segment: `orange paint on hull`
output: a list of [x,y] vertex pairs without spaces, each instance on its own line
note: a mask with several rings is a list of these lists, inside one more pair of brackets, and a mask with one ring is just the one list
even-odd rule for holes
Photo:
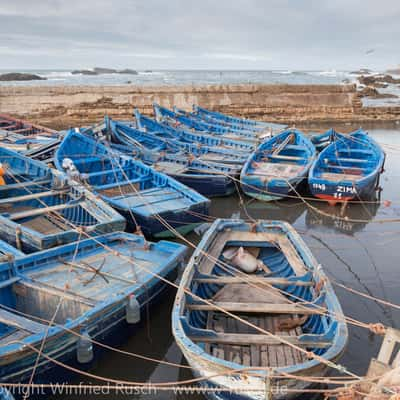
[[337,198],[331,195],[323,194],[316,194],[315,197],[322,199],[328,202],[329,205],[334,206],[338,203],[341,203],[346,202],[353,199],[354,197],[355,196],[347,197]]

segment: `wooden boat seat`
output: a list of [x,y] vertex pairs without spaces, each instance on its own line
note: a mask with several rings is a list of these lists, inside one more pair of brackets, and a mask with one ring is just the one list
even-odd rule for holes
[[187,308],[191,310],[201,310],[210,311],[214,310],[218,307],[230,312],[245,313],[253,313],[276,314],[304,314],[308,315],[313,314],[319,314],[320,312],[318,309],[299,305],[295,303],[293,304],[284,304],[275,303],[271,304],[265,303],[233,302],[217,301],[212,303],[212,305],[206,304],[204,302],[200,303],[187,304]]
[[295,281],[283,278],[265,277],[247,275],[243,277],[235,276],[214,276],[197,278],[193,279],[194,282],[203,283],[215,283],[219,284],[242,283],[244,284],[249,283],[255,283],[273,285],[292,286],[290,285],[299,286],[313,286],[313,282],[309,281],[297,280]]
[[82,201],[80,202],[73,203],[67,204],[63,204],[52,206],[45,207],[41,208],[35,208],[30,210],[18,212],[10,214],[9,214],[8,218],[11,220],[17,220],[30,217],[34,217],[40,215],[63,210],[80,206],[85,203]]
[[278,339],[265,334],[233,333],[216,333],[208,336],[202,335],[197,336],[191,335],[190,340],[206,343],[241,345],[263,345],[274,346],[283,344],[280,338],[295,345],[306,348],[324,348],[329,347],[332,343],[326,340],[318,339],[310,341],[305,341],[296,336],[292,336],[287,334],[279,335]]
[[374,153],[373,151],[366,149],[350,149],[346,150],[344,149],[340,149],[338,152],[338,154],[342,155],[343,154],[356,153],[369,155],[373,155]]
[[269,159],[282,160],[290,160],[295,161],[304,160],[304,157],[296,156],[292,156],[276,154],[272,154],[267,156]]
[[343,162],[348,162],[356,164],[365,164],[370,163],[370,160],[365,159],[349,158],[343,157],[339,157],[341,158],[337,158],[336,160],[339,164]]
[[285,149],[289,149],[296,150],[306,151],[308,149],[305,146],[292,144],[289,144],[285,146]]
[[356,175],[339,173],[323,173],[319,176],[323,179],[324,179],[335,182],[347,181],[354,182],[359,180],[360,179],[360,175]]
[[3,204],[19,202],[46,197],[50,196],[57,195],[65,194],[69,192],[69,189],[64,189],[66,190],[54,191],[55,190],[46,191],[38,193],[35,193],[27,195],[13,197],[9,197],[4,199],[0,199],[0,205]]
[[328,164],[328,167],[333,168],[339,169],[347,171],[355,171],[361,173],[362,173],[362,167],[342,166],[344,165],[334,164]]
[[254,175],[265,176],[273,178],[289,178],[300,173],[300,172],[304,167],[298,164],[280,163],[260,162],[262,163],[257,163],[257,167],[255,167],[251,174]]
[[6,325],[14,327],[18,329],[22,329],[35,334],[42,334],[46,332],[47,327],[44,325],[26,318],[19,315],[0,308],[0,322]]

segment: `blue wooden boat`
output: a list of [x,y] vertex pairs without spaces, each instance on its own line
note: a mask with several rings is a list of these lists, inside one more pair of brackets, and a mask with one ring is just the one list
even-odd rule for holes
[[253,131],[245,130],[216,124],[204,121],[200,119],[191,117],[185,114],[177,113],[164,107],[154,104],[153,106],[156,118],[159,121],[171,124],[176,127],[184,127],[211,134],[218,135],[222,135],[226,138],[237,140],[246,140],[253,144],[258,142],[258,134]]
[[[142,236],[124,233],[114,233],[88,239],[36,253],[9,263],[0,263],[0,383],[23,383],[29,381],[37,356],[37,350],[44,342],[43,353],[61,363],[81,369],[87,369],[104,349],[91,341],[115,344],[124,340],[145,320],[149,306],[162,299],[162,293],[169,285],[158,277],[174,280],[177,275],[177,269],[182,263],[186,248],[180,244],[163,241],[156,243],[146,242]],[[69,373],[68,369],[60,368],[46,357],[42,357],[34,375],[34,383],[49,383],[64,382]],[[49,327],[50,322],[54,317],[54,323]]]
[[343,134],[337,133],[334,129],[330,129],[326,131],[326,132],[319,134],[312,135],[310,139],[316,148],[317,151],[320,152],[330,144],[334,142],[339,135],[339,137]]
[[263,201],[275,200],[286,196],[291,193],[295,193],[297,187],[307,179],[308,172],[315,158],[316,152],[315,148],[311,141],[299,131],[290,129],[285,131],[278,135],[261,144],[249,158],[242,170],[241,175],[241,181],[242,189],[247,195]]
[[136,158],[140,157],[145,163],[152,166],[155,170],[166,174],[207,197],[212,197],[227,196],[231,194],[237,189],[233,179],[238,179],[240,174],[240,166],[233,164],[210,162],[204,162],[188,154],[177,152],[175,147],[171,148],[169,141],[161,139],[156,136],[135,129],[125,124],[108,119],[105,124],[110,128],[112,137],[120,144],[111,146],[127,154],[137,153]]
[[252,130],[256,132],[262,132],[268,129],[272,129],[273,133],[277,133],[287,128],[287,126],[283,124],[266,122],[247,119],[235,117],[218,112],[209,110],[201,107],[197,105],[193,105],[193,111],[191,114],[192,116],[196,116],[206,121],[215,122],[225,125],[239,128],[243,127],[249,130]]
[[204,161],[211,161],[232,164],[238,164],[243,165],[247,158],[249,150],[226,148],[222,146],[214,146],[211,141],[209,146],[198,142],[192,142],[186,138],[185,140],[181,140],[177,139],[176,134],[169,127],[143,115],[136,109],[134,111],[135,121],[138,129],[145,131],[159,138],[161,138],[168,143],[178,147],[180,152],[186,153]]
[[57,169],[63,170],[67,161],[72,171],[76,170],[77,178],[84,181],[96,194],[126,217],[133,229],[141,229],[145,235],[158,237],[175,236],[170,227],[185,235],[202,222],[202,216],[207,215],[210,201],[193,190],[145,164],[112,149],[89,137],[72,130],[67,134],[56,152],[54,162]]
[[243,147],[252,148],[258,141],[258,137],[254,132],[237,129],[215,124],[209,128],[208,125],[213,125],[207,121],[204,121],[196,117],[192,117],[184,111],[180,110],[175,107],[173,111],[154,103],[153,105],[154,113],[158,122],[161,122],[175,130],[177,130],[188,133],[190,132],[200,134],[207,137],[219,137],[224,145],[228,145],[236,149],[239,143]]
[[311,168],[308,181],[310,189],[313,195],[328,202],[333,205],[339,202],[345,202],[354,199],[358,200],[372,195],[378,186],[380,174],[382,173],[384,165],[385,155],[380,146],[361,129],[349,135],[342,135],[336,137],[336,140],[322,151]]
[[[255,149],[255,142],[250,142],[245,140],[241,140],[241,138],[235,139],[231,139],[222,135],[211,135],[205,132],[194,131],[187,129],[186,130],[175,124],[171,124],[168,120],[162,120],[163,122],[151,119],[147,117],[141,118],[141,115],[137,109],[134,112],[136,119],[138,122],[139,128],[146,129],[150,132],[155,133],[159,135],[164,134],[164,136],[183,142],[199,144],[205,145],[215,149],[216,148],[221,148],[227,150],[234,151],[239,154],[241,153],[246,154]],[[158,106],[154,105],[156,111]]]
[[[297,232],[289,224],[279,221],[259,221],[255,223],[246,223],[240,220],[219,220],[214,222],[197,247],[183,274],[173,308],[172,317],[173,334],[195,377],[203,378],[202,385],[208,388],[219,388],[218,392],[204,392],[207,398],[215,400],[259,400],[265,398],[287,400],[297,396],[312,383],[290,378],[284,379],[268,378],[268,368],[272,376],[286,374],[310,377],[324,376],[330,368],[325,364],[292,347],[288,343],[294,344],[311,353],[333,362],[340,357],[346,346],[348,335],[347,327],[341,307],[327,276]],[[279,387],[286,387],[300,392],[280,392]],[[248,268],[251,264],[257,267],[252,273]],[[272,398],[267,394],[268,386],[271,390]],[[243,373],[231,371],[245,369]],[[243,256],[249,261],[243,264]],[[242,319],[238,321],[232,314]]]
[[3,183],[0,187],[0,237],[24,252],[36,251],[77,240],[83,230],[86,235],[96,235],[109,232],[125,230],[126,220],[114,210],[87,190],[83,186],[71,181],[63,174],[58,171],[53,170],[43,163],[31,159],[11,150],[0,147],[0,159]]

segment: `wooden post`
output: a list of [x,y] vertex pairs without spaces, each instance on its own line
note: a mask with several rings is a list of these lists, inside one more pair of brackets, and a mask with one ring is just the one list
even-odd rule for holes
[[271,379],[270,377],[271,373],[271,369],[269,368],[266,372],[265,389],[265,400],[272,400],[271,385]]

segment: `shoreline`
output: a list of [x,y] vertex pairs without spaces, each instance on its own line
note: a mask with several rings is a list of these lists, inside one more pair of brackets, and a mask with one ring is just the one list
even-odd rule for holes
[[400,106],[363,106],[361,95],[354,84],[341,85],[321,84],[222,84],[216,85],[138,86],[131,85],[99,86],[84,85],[64,86],[37,85],[33,86],[0,86],[0,112],[33,121],[57,129],[64,129],[69,127],[97,123],[107,114],[112,117],[122,119],[130,118],[135,107],[145,114],[152,115],[152,103],[156,102],[167,107],[178,107],[189,111],[194,103],[225,113],[249,118],[304,126],[353,124],[372,125],[389,124],[395,127],[400,125]]

